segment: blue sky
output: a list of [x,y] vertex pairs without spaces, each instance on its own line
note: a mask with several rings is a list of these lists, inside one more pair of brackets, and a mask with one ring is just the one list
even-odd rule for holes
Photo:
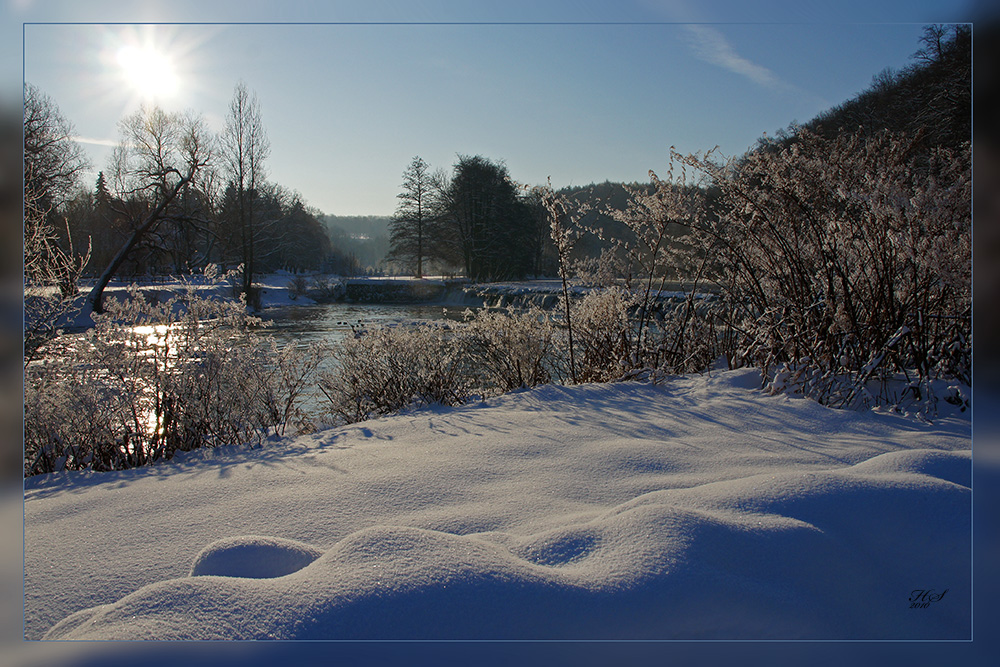
[[[505,160],[514,179],[527,184],[580,185],[607,180],[646,180],[648,170],[666,171],[670,145],[685,153],[718,147],[726,156],[742,153],[762,135],[810,118],[864,89],[882,68],[906,66],[926,23],[969,20],[974,3],[937,0],[873,3],[628,1],[436,2],[208,2],[136,3],[125,10],[116,3],[7,0],[6,14],[23,34],[23,77],[49,95],[73,124],[94,161],[94,173],[105,166],[118,121],[150,94],[128,70],[145,49],[166,60],[151,100],[168,110],[191,109],[202,114],[211,128],[221,130],[234,85],[242,78],[257,94],[273,150],[267,164],[271,180],[300,193],[308,205],[338,215],[392,214],[403,171],[415,154],[437,167],[450,169],[459,153]],[[19,97],[21,72],[4,72],[4,98]],[[135,49],[123,62],[119,56],[129,45]],[[131,23],[159,22],[153,29]]]

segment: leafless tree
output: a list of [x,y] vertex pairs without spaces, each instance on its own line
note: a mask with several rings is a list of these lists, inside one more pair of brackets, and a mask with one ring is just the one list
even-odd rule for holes
[[23,205],[24,279],[25,301],[24,323],[25,363],[31,359],[39,346],[56,332],[60,320],[72,310],[77,280],[89,257],[88,251],[81,256],[73,255],[71,238],[67,248],[62,247],[56,228],[61,207],[70,197],[88,163],[85,154],[73,138],[74,128],[61,114],[54,102],[31,84],[25,84],[23,115]]
[[254,303],[252,286],[255,267],[255,230],[254,205],[258,190],[265,178],[264,162],[270,151],[270,145],[262,121],[258,99],[241,80],[235,88],[220,146],[223,166],[236,193],[242,262],[244,267],[242,289],[249,303]]
[[174,204],[184,189],[192,185],[200,171],[208,165],[212,152],[212,139],[201,118],[190,114],[167,113],[157,107],[144,107],[119,122],[120,141],[112,156],[112,181],[117,199],[128,204],[118,212],[132,219],[132,232],[100,276],[87,298],[86,305],[95,312],[103,312],[102,301],[103,291],[122,263],[139,242],[162,222],[172,217]]

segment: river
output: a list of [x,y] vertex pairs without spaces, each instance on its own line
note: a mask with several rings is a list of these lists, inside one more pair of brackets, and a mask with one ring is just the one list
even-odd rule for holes
[[282,343],[337,342],[351,331],[352,327],[378,325],[403,325],[420,321],[437,321],[441,320],[462,321],[466,306],[445,306],[441,304],[363,304],[334,303],[328,304],[282,306],[266,309],[259,315],[270,324],[264,332]]

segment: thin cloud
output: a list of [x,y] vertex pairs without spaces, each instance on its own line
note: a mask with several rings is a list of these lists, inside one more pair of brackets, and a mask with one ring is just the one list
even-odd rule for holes
[[76,143],[100,146],[114,147],[118,145],[118,142],[114,140],[95,138],[77,136],[72,138]]
[[714,28],[704,25],[693,25],[689,24],[684,26],[693,37],[691,43],[697,57],[709,63],[723,68],[743,76],[760,85],[777,90],[787,90],[793,87],[779,78],[776,74],[767,68],[752,62],[738,54],[726,39],[724,35]]

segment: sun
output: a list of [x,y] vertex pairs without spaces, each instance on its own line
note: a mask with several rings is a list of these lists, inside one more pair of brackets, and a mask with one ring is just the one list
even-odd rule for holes
[[145,101],[156,99],[173,97],[178,92],[179,82],[174,63],[167,53],[150,45],[139,46],[125,45],[118,49],[116,59],[126,83]]

